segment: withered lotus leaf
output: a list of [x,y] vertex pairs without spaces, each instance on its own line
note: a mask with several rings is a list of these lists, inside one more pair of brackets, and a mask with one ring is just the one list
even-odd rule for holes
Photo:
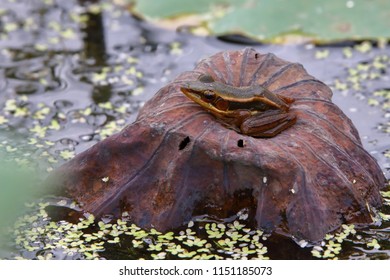
[[[358,133],[353,124],[331,100],[332,92],[326,85],[308,74],[300,64],[287,62],[271,54],[260,54],[249,48],[239,51],[229,51],[221,52],[201,61],[193,71],[186,72],[158,91],[152,99],[146,103],[135,122],[124,128],[121,132],[102,141],[69,161],[55,172],[57,184],[66,194],[81,202],[85,210],[97,215],[109,213],[119,217],[122,211],[127,211],[132,221],[140,226],[166,230],[185,224],[195,215],[207,214],[219,218],[229,217],[244,208],[249,209],[253,223],[259,228],[267,230],[276,230],[289,235],[314,241],[323,238],[325,234],[345,223],[367,224],[372,222],[372,209],[381,206],[380,188],[384,186],[384,176],[378,164],[362,146]],[[288,111],[296,114],[296,123],[272,138],[256,138],[241,134],[225,126],[206,110],[185,96],[180,90],[182,82],[195,80],[202,74],[208,74],[215,80],[237,87],[259,84],[280,95],[295,98]]]

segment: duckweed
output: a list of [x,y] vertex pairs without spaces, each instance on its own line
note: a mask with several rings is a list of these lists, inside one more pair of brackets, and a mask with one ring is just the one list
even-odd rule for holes
[[362,43],[355,46],[354,49],[361,53],[367,53],[372,50],[372,43],[368,41],[366,41],[362,42]]
[[[126,221],[126,217],[112,222],[96,221],[94,215],[87,215],[76,223],[62,220],[57,222],[51,220],[49,213],[46,211],[47,207],[71,205],[78,209],[76,203],[60,198],[54,202],[48,202],[32,203],[27,205],[32,212],[19,218],[11,232],[14,236],[15,246],[20,250],[35,253],[37,259],[56,258],[56,253],[59,249],[66,254],[66,258],[76,258],[95,259],[104,258],[109,250],[115,250],[116,246],[121,246],[119,248],[128,250],[129,258],[156,259],[174,258],[185,259],[218,259],[231,258],[236,259],[251,258],[266,259],[267,249],[259,240],[263,233],[259,231],[251,230],[237,221],[230,223],[207,223],[195,220],[189,222],[186,228],[177,232],[160,232],[155,229],[146,230]],[[221,234],[208,236],[208,232],[217,231]],[[14,256],[15,259],[22,256]]]
[[[385,116],[390,106],[390,94],[388,88],[383,86],[383,82],[386,81],[386,73],[390,71],[390,57],[386,54],[378,54],[376,55],[367,57],[366,61],[357,63],[353,66],[346,69],[347,77],[343,80],[336,78],[333,83],[333,88],[345,95],[352,94],[357,98],[366,101],[369,106],[381,108]],[[363,42],[363,43],[354,47],[354,49],[348,47],[348,54],[345,58],[350,58],[354,50],[367,55],[371,52],[372,47],[370,42]],[[390,132],[388,124],[385,123],[378,126],[377,128],[384,132],[388,133]],[[367,84],[371,87],[377,89],[371,92],[366,90]],[[379,86],[372,86],[376,84]]]
[[382,197],[386,198],[390,198],[390,191],[381,191],[381,193]]
[[343,54],[345,58],[351,58],[353,56],[353,52],[351,47],[346,47],[342,49]]
[[330,54],[330,51],[327,49],[323,49],[325,50],[317,50],[315,53],[315,58],[318,59],[323,59],[327,58]]
[[311,251],[313,257],[327,259],[337,259],[337,255],[339,255],[342,249],[342,245],[345,240],[351,235],[356,235],[355,225],[346,225],[344,224],[339,232],[332,234],[327,234],[321,244],[321,246],[318,245],[313,247]]
[[67,150],[63,150],[62,152],[61,150],[59,156],[65,160],[68,160],[74,157],[75,156],[75,152],[73,151]]
[[375,249],[379,249],[381,247],[379,243],[378,244],[378,240],[374,239],[372,239],[371,242],[367,243],[367,247],[371,247]]

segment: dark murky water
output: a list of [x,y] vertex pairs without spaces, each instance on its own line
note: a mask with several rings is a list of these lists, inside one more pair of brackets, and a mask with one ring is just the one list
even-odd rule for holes
[[[140,107],[160,88],[180,73],[192,69],[198,60],[223,50],[243,48],[247,45],[226,42],[213,37],[197,37],[184,33],[162,30],[132,17],[125,9],[112,5],[110,1],[82,6],[76,1],[43,0],[19,1],[0,0],[0,117],[0,150],[19,165],[36,165],[42,172],[47,172],[104,138],[116,132],[134,120]],[[390,178],[390,122],[390,47],[374,48],[366,42],[352,47],[315,47],[310,45],[288,46],[260,45],[252,47],[263,53],[271,52],[287,60],[302,63],[311,75],[332,86],[334,93],[334,101],[352,120],[359,131],[365,148],[378,160],[386,176]],[[390,258],[390,222],[383,222],[381,226],[363,229],[345,239],[339,258]],[[271,259],[290,258],[306,259],[313,258],[312,247],[302,249],[293,241],[280,237],[271,237],[264,241]],[[118,246],[110,245],[103,250],[99,249],[100,255],[109,258],[119,257],[127,258],[148,257],[144,252],[124,250],[120,255]],[[30,258],[44,255],[43,248],[28,250],[19,244],[15,248],[15,254]],[[74,258],[66,254],[56,251],[56,258]],[[390,208],[386,206],[382,212],[390,215]],[[47,225],[47,219],[34,226]],[[366,245],[376,239],[379,245]],[[206,232],[197,232],[201,237]]]

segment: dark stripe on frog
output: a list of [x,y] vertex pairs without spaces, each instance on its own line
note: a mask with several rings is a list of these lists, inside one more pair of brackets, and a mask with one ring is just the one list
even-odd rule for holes
[[253,110],[260,111],[265,111],[271,109],[275,109],[275,108],[271,106],[257,101],[243,102],[239,102],[229,101],[229,110],[235,110],[240,109],[244,110],[250,108]]
[[247,103],[245,104],[258,102],[261,101],[257,98],[264,98],[274,103],[277,107],[288,108],[288,105],[282,100],[277,97],[267,89],[257,84],[251,86],[237,87],[232,86],[216,81],[212,83],[208,83],[209,86],[208,89],[213,91],[220,97],[230,102],[234,102]]

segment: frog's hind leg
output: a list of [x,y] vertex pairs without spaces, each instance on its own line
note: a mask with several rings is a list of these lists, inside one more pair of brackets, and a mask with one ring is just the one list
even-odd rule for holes
[[268,138],[273,137],[294,124],[296,121],[296,116],[293,112],[284,113],[279,110],[272,110],[259,114],[247,119],[241,124],[240,129],[243,134],[248,135],[254,137],[264,138]]

